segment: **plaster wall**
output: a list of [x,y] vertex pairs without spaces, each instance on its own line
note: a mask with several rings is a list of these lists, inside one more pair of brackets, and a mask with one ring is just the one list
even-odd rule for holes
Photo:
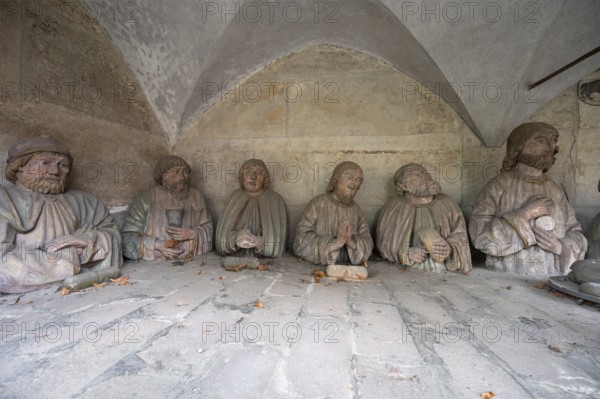
[[[291,238],[303,208],[310,199],[323,192],[334,166],[345,159],[357,162],[364,170],[365,180],[356,198],[373,229],[380,211],[388,198],[394,194],[393,173],[408,161],[422,163],[442,185],[443,190],[458,201],[466,215],[470,214],[476,195],[486,182],[499,172],[506,147],[487,148],[448,104],[403,73],[375,59],[359,53],[331,46],[314,46],[280,59],[243,82],[237,82],[188,132],[173,149],[175,153],[187,159],[193,166],[195,184],[204,191],[214,219],[218,220],[228,194],[238,186],[237,171],[246,158],[260,158],[269,166],[273,189],[281,194],[286,201],[291,219]],[[563,185],[584,226],[600,208],[600,196],[596,188],[600,172],[600,161],[596,158],[600,144],[596,136],[600,126],[598,109],[579,102],[574,86],[546,105],[532,117],[531,121],[547,121],[560,130],[560,153],[550,176]],[[514,102],[537,101],[535,96],[519,98],[512,92]],[[206,90],[211,90],[211,82],[205,82]]]
[[[21,137],[41,135],[57,139],[69,147],[74,159],[71,187],[93,193],[114,211],[123,210],[139,190],[151,184],[153,168],[157,158],[168,153],[167,142],[134,77],[109,38],[83,5],[79,6],[75,3],[60,3],[43,1],[13,1],[3,4],[0,27],[0,160],[4,168],[8,147]],[[7,184],[2,173],[2,183]]]

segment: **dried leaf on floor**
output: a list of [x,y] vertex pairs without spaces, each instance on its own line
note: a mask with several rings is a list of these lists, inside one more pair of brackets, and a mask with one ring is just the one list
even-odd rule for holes
[[258,300],[256,300],[255,303],[255,307],[260,308],[264,308],[266,307],[263,303]]
[[92,283],[93,286],[99,288],[100,288],[104,287],[108,285],[107,283]]
[[560,348],[550,345],[547,347],[552,351],[558,353],[562,353],[562,350],[561,352]]
[[264,271],[268,269],[268,267],[266,265],[262,264],[261,263],[258,267],[258,271]]
[[534,288],[541,289],[545,289],[547,288],[547,284],[543,282],[537,284],[536,285],[535,283]]
[[61,290],[61,294],[62,296],[67,295],[72,291],[68,290],[70,289],[64,288]]
[[246,264],[242,264],[244,265],[231,266],[227,266],[223,268],[227,271],[234,272],[238,272],[243,269],[246,268]]
[[470,276],[470,272],[464,272],[463,275],[468,276]]
[[218,277],[220,278],[218,279],[222,280],[226,278],[226,276],[222,275]]
[[313,274],[316,282],[319,283],[322,278],[326,276],[326,273],[322,270],[318,269],[314,271]]
[[395,380],[397,380],[402,381],[407,379],[407,377],[397,368],[390,366],[389,365],[387,369],[388,373],[388,376]]
[[274,262],[274,259],[273,258],[269,258],[268,262],[271,266]]
[[481,394],[481,399],[491,399],[495,397],[496,396],[492,391],[488,391]]
[[129,280],[129,276],[128,275],[115,279],[110,279],[111,282],[117,283],[121,283],[126,281]]
[[21,298],[21,296],[18,296],[14,303],[11,305],[14,305],[18,304]]
[[203,270],[202,270],[197,273],[198,275],[205,274],[207,273]]

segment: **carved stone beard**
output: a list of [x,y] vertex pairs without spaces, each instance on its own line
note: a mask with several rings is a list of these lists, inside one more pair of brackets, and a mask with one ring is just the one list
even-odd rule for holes
[[190,189],[189,183],[184,183],[163,184],[166,190],[173,196],[178,200],[182,201],[187,199],[189,194],[189,187]]
[[436,182],[427,185],[423,183],[421,186],[414,188],[407,188],[405,191],[412,195],[416,197],[424,197],[435,196],[439,194],[441,190],[441,186]]
[[550,169],[553,165],[555,161],[555,156],[549,154],[537,155],[529,154],[521,152],[518,157],[518,162],[522,163],[529,166],[542,170],[545,172]]
[[356,192],[354,192],[350,194],[346,194],[342,192],[337,187],[334,191],[334,193],[335,197],[341,202],[346,205],[351,205],[353,204],[353,200],[356,194]]
[[46,194],[60,194],[66,191],[66,178],[60,177],[60,182],[49,182],[44,180],[43,176],[33,176],[20,172],[17,175],[18,181],[22,183],[25,187],[35,192]]

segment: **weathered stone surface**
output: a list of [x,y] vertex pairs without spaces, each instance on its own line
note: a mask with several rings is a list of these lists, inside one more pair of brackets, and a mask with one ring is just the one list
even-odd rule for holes
[[[232,396],[293,398],[310,397],[369,398],[374,395],[424,397],[471,397],[489,391],[509,397],[592,397],[600,388],[597,340],[597,307],[576,304],[575,299],[535,287],[544,281],[511,274],[497,274],[476,266],[469,276],[403,271],[385,262],[369,262],[370,278],[359,283],[313,283],[312,266],[291,256],[280,257],[267,271],[224,272],[219,257],[212,253],[182,266],[172,266],[170,262],[126,263],[122,274],[130,276],[128,285],[111,284],[62,296],[56,287],[21,295],[0,295],[0,384],[6,397],[96,397],[99,393],[131,397],[228,397]],[[47,384],[58,378],[62,384]]]

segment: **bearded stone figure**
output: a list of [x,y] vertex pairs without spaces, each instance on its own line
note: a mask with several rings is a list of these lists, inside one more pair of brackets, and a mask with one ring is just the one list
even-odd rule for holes
[[354,198],[363,180],[363,172],[359,165],[353,162],[346,161],[341,163],[335,168],[325,193],[313,198],[305,208],[297,227],[294,248],[295,254],[305,259],[321,265],[331,265],[336,263],[358,265],[365,263],[373,250],[373,241],[370,235],[369,227],[358,204],[354,203]]
[[[191,170],[187,162],[178,156],[170,155],[160,159],[156,166],[154,175],[157,185],[141,193],[135,200],[128,210],[122,230],[123,238],[123,252],[126,257],[133,260],[159,260],[174,259],[187,261],[198,255],[204,254],[212,249],[212,234],[213,230],[211,217],[207,209],[203,194],[198,190],[190,186],[190,176]],[[169,219],[167,210],[179,212],[179,221],[176,226]]]
[[550,275],[565,275],[575,261],[583,258],[587,249],[587,242],[576,219],[575,214],[562,189],[544,173],[555,163],[555,155],[558,151],[558,131],[551,125],[541,122],[534,122],[520,125],[511,132],[507,142],[507,153],[503,163],[503,169],[500,175],[489,182],[478,195],[469,226],[469,232],[475,247],[486,254],[486,266],[494,270],[527,274]]
[[29,137],[21,139],[9,148],[7,166],[5,173],[6,179],[15,185],[0,187],[0,234],[2,258],[0,265],[0,292],[15,293],[36,290],[66,279],[71,280],[76,286],[79,281],[87,280],[87,284],[76,287],[83,288],[102,279],[118,275],[122,260],[120,235],[113,218],[103,204],[91,194],[67,189],[68,178],[71,172],[73,159],[68,149],[60,142],[44,137]]
[[[593,220],[588,228],[586,232],[586,236],[588,240],[589,244],[588,250],[585,258],[592,259],[600,259],[600,212]],[[600,193],[600,180],[598,183],[598,190]]]
[[263,161],[256,159],[250,159],[243,163],[239,172],[239,177],[240,188],[234,191],[227,199],[224,212],[218,224],[216,234],[216,249],[219,254],[238,257],[262,257],[275,258],[281,256],[285,249],[287,228],[287,217],[286,208],[283,198],[277,193],[269,189],[269,172]]
[[454,200],[441,192],[441,188],[422,165],[411,163],[399,168],[394,177],[397,196],[388,201],[379,218],[377,229],[377,247],[381,255],[389,261],[410,266],[414,269],[436,272],[446,271],[467,272],[472,269],[472,265],[465,220],[460,209]]

